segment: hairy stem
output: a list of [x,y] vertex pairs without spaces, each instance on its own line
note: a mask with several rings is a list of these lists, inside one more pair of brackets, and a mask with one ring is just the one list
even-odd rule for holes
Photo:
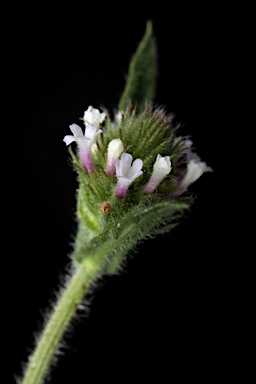
[[29,361],[21,384],[41,384],[49,370],[53,356],[58,348],[63,335],[74,315],[79,304],[83,300],[85,293],[87,293],[90,284],[100,271],[101,269],[101,262],[100,258],[86,258],[76,269],[74,273],[71,277],[65,289],[60,297],[44,330],[40,338],[33,354],[29,357]]
[[154,230],[158,228],[159,224],[164,221],[166,225],[172,221],[172,214],[187,209],[188,205],[182,202],[162,202],[149,206],[135,206],[119,220],[111,223],[86,244],[82,245],[73,253],[73,259],[80,261],[70,278],[65,288],[60,294],[59,298],[50,318],[43,331],[33,354],[29,357],[29,361],[21,384],[41,384],[49,371],[54,355],[58,349],[63,336],[71,321],[76,312],[77,308],[90,288],[95,279],[104,273],[112,273],[117,271],[128,251],[132,249],[136,243]]

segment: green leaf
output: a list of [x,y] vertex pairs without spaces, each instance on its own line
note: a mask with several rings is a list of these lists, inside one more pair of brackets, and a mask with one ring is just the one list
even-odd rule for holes
[[146,103],[152,101],[155,95],[157,72],[157,51],[155,39],[152,29],[152,22],[148,20],[145,33],[138,47],[131,60],[129,67],[128,75],[125,87],[118,106],[119,110],[124,110],[127,102],[130,102],[134,105],[136,105],[138,111],[144,108]]
[[166,225],[172,222],[173,215],[178,212],[182,213],[184,210],[188,209],[188,204],[176,202],[161,202],[148,207],[142,206],[136,206],[128,212],[120,219],[108,225],[86,244],[85,244],[74,254],[74,258],[79,262],[82,262],[88,256],[96,254],[105,254],[106,261],[105,272],[112,273],[117,270],[128,251],[132,249],[136,244],[139,241],[149,235],[160,226],[164,224]]

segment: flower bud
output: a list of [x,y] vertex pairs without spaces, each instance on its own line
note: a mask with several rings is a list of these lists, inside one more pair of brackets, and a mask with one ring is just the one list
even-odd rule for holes
[[122,153],[124,151],[124,147],[122,141],[119,139],[115,139],[111,141],[108,146],[107,163],[107,174],[110,175],[114,174],[116,169],[115,166],[116,161]]

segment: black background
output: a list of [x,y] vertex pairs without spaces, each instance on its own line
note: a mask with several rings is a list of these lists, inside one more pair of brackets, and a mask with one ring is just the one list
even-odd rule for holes
[[66,353],[53,370],[51,384],[94,382],[101,379],[122,382],[123,378],[144,381],[154,377],[156,382],[169,381],[178,375],[181,379],[188,374],[192,378],[217,377],[224,364],[229,330],[226,318],[229,290],[225,289],[226,265],[220,247],[222,233],[217,230],[219,188],[217,180],[221,164],[218,131],[221,123],[220,114],[223,109],[226,89],[225,78],[228,34],[224,29],[226,14],[215,8],[203,9],[177,7],[136,10],[134,5],[121,4],[112,8],[97,5],[89,7],[70,6],[56,10],[42,8],[34,11],[15,26],[15,47],[13,77],[13,118],[11,124],[15,132],[15,156],[17,167],[16,192],[12,202],[16,208],[16,225],[13,256],[15,265],[10,301],[11,348],[9,356],[12,377],[19,376],[21,367],[33,345],[34,335],[40,328],[43,316],[57,289],[59,276],[65,272],[75,227],[74,219],[76,179],[69,162],[69,155],[62,138],[69,133],[69,124],[77,123],[89,105],[116,108],[123,89],[130,59],[144,33],[147,19],[152,19],[159,53],[159,66],[156,102],[175,114],[175,119],[183,125],[181,134],[190,134],[200,157],[215,170],[204,175],[189,189],[196,197],[194,205],[179,227],[169,234],[145,241],[138,245],[120,275],[104,278],[96,291],[90,306],[89,316],[81,316],[63,349]]

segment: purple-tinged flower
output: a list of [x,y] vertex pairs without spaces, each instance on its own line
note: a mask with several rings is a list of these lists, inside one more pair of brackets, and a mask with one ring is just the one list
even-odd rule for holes
[[90,125],[94,125],[98,127],[104,120],[106,116],[106,114],[105,112],[101,112],[97,109],[92,107],[93,106],[89,106],[87,110],[84,113],[84,115],[82,119],[84,122],[85,126]]
[[145,194],[150,194],[154,192],[156,188],[164,178],[165,176],[169,174],[172,168],[170,158],[170,156],[168,156],[162,157],[159,153],[153,167],[153,171],[150,179],[143,189]]
[[115,192],[117,197],[121,199],[125,198],[128,188],[133,181],[137,178],[143,173],[142,171],[143,161],[139,158],[138,158],[132,162],[133,159],[131,155],[127,153],[123,153],[121,157],[121,159],[117,159],[115,164],[116,168],[116,175],[118,179],[118,180]]
[[112,175],[114,174],[116,169],[115,166],[116,161],[122,153],[124,150],[123,144],[121,140],[119,139],[114,139],[109,143],[108,148],[107,167],[107,173],[108,175]]
[[78,146],[80,158],[83,166],[86,172],[94,172],[94,167],[91,152],[91,148],[95,140],[96,136],[102,132],[102,130],[97,130],[96,126],[92,124],[86,126],[84,135],[81,128],[81,127],[76,124],[69,125],[71,131],[74,135],[66,135],[63,140],[67,145],[68,145],[75,141]]

